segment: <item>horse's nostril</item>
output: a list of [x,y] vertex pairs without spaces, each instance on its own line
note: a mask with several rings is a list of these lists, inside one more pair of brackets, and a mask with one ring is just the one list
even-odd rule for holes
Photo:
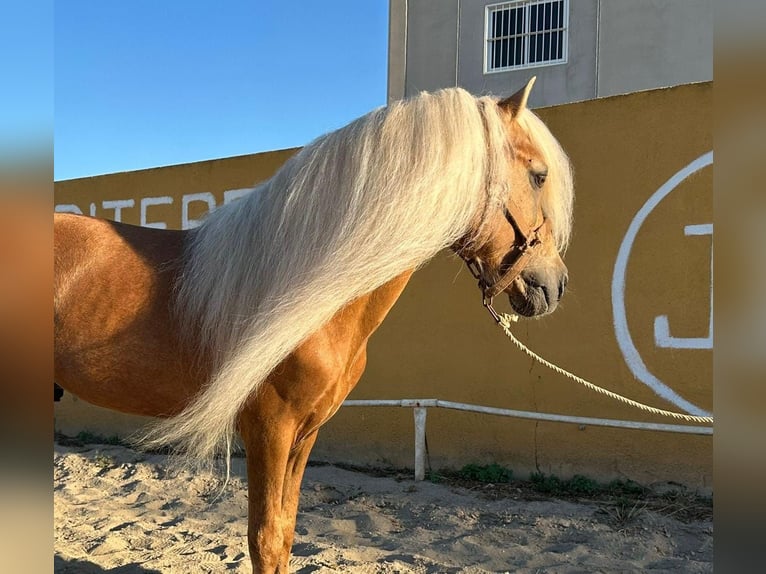
[[548,286],[544,285],[540,285],[539,288],[542,292],[543,293],[546,304],[549,306],[553,303],[551,299],[551,290]]
[[563,275],[559,283],[558,296],[560,300],[565,291],[568,281],[568,277],[567,275]]

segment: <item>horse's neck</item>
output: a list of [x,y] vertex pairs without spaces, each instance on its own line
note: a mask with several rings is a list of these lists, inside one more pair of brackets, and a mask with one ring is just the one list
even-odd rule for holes
[[272,377],[273,383],[284,400],[298,404],[310,397],[324,397],[321,408],[313,398],[311,410],[320,416],[307,427],[316,428],[340,406],[341,402],[356,385],[364,370],[366,363],[366,348],[368,339],[380,325],[401,294],[413,271],[409,270],[397,276],[373,291],[353,301],[340,310],[325,326],[305,340],[288,358],[287,367],[277,371],[288,375]]
[[415,270],[411,269],[394,278],[366,296],[361,299],[367,299],[364,309],[360,328],[365,331],[369,331],[366,336],[368,337],[378,328],[400,296],[407,284],[414,271]]
[[345,341],[349,346],[348,350],[353,356],[359,348],[364,346],[367,340],[381,324],[403,291],[414,270],[411,269],[395,277],[371,292],[354,300],[338,312],[323,330],[337,341]]

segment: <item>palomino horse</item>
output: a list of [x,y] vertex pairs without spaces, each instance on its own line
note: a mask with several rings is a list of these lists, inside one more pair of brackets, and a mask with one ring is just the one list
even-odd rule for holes
[[63,213],[55,217],[55,375],[57,384],[85,400],[111,409],[162,418],[147,440],[148,445],[171,444],[195,461],[227,456],[235,433],[240,435],[246,450],[249,497],[249,549],[254,572],[287,572],[302,475],[319,428],[336,412],[365,369],[367,341],[399,297],[414,269],[445,247],[452,247],[478,277],[488,307],[493,296],[506,291],[517,314],[533,317],[553,311],[564,291],[567,275],[561,256],[570,235],[573,192],[568,158],[543,123],[525,106],[532,81],[526,88],[501,102],[489,97],[477,98],[458,88],[425,94],[377,110],[311,143],[244,199],[213,211],[200,227],[189,231],[154,230]]

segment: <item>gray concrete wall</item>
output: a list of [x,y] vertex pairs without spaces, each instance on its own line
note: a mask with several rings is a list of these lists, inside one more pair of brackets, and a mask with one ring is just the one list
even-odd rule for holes
[[599,75],[598,96],[606,96],[680,84],[713,80],[713,0],[601,0],[601,20],[598,62]]
[[569,44],[567,63],[507,72],[484,74],[484,8],[497,0],[391,0],[391,44],[389,48],[389,101],[427,90],[459,85],[476,94],[508,95],[526,83],[531,76],[537,76],[537,83],[530,102],[531,107],[541,107],[660,87],[712,80],[713,0],[569,0]]
[[391,102],[403,98],[405,94],[405,85],[407,34],[407,0],[390,0],[389,11],[389,28],[387,102]]
[[405,88],[405,95],[412,95],[424,91],[431,91],[455,85],[457,53],[458,0],[407,0],[407,30]]
[[[524,85],[530,77],[537,76],[537,82],[530,101],[530,107],[539,107],[590,99],[596,96],[596,60],[597,0],[580,0],[570,1],[568,63],[551,65],[507,72],[484,73],[484,30],[485,8],[488,4],[494,4],[497,0],[460,0],[460,27],[458,77],[458,84],[474,93],[483,94],[510,95]],[[417,33],[416,29],[411,29],[410,36]]]

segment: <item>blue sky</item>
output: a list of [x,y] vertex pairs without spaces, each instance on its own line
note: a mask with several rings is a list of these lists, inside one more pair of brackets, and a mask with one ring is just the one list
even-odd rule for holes
[[0,161],[12,160],[27,156],[31,151],[35,155],[49,153],[53,121],[52,93],[53,89],[53,21],[51,7],[45,1],[29,0],[25,2],[4,2],[0,10]]
[[56,180],[258,152],[301,145],[385,103],[387,76],[388,0],[346,0],[289,2],[273,0],[219,2],[133,0],[129,2],[82,0],[55,2],[55,119],[54,146]]

